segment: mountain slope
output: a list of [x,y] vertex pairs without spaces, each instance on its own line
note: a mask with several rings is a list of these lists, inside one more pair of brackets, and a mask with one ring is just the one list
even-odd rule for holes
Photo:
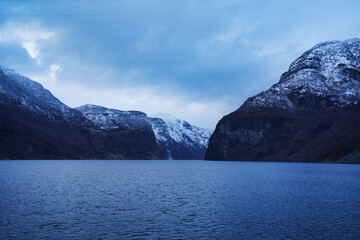
[[94,155],[93,150],[81,126],[88,123],[81,113],[68,107],[62,103],[40,84],[18,74],[12,70],[1,66],[0,69],[0,159],[38,159],[87,158]]
[[84,123],[85,120],[79,112],[69,107],[64,104],[51,94],[51,92],[45,89],[41,84],[31,80],[15,72],[15,71],[0,65],[0,77],[1,81],[0,88],[0,102],[6,104],[14,104],[21,108],[47,117],[53,120],[65,120],[72,123]]
[[107,158],[124,159],[159,159],[160,155],[154,134],[146,114],[138,111],[122,111],[103,107],[95,105],[86,105],[76,108],[80,112],[98,128],[88,128],[94,147],[98,153],[103,153]]
[[122,111],[94,105],[86,105],[73,109],[62,103],[40,84],[21,75],[10,69],[0,66],[0,159],[132,159],[203,159],[211,132],[206,129],[195,127],[184,121],[163,115],[156,118],[148,118],[145,113],[137,111]]
[[274,161],[282,161],[341,162],[345,161],[360,162],[356,157],[360,148],[360,144],[354,141],[360,137],[357,128],[359,118],[360,82],[360,39],[351,39],[344,41],[335,41],[318,44],[306,52],[291,64],[288,71],[281,76],[280,81],[268,90],[248,99],[239,109],[223,118],[218,124],[214,133],[211,137],[206,155],[206,159]]
[[126,126],[115,129],[104,129],[99,125],[90,120],[79,111],[71,108],[62,103],[40,84],[25,77],[5,67],[0,67],[0,159],[7,159],[159,159],[159,153],[155,138],[149,123],[147,129],[133,129]]
[[209,138],[212,132],[211,130],[194,126],[185,121],[175,118],[170,115],[166,114],[155,114],[151,116],[151,124],[155,134],[162,158],[171,159],[203,159],[207,148]]
[[[137,111],[124,111],[113,109],[109,109],[95,105],[85,105],[77,108],[82,114],[95,125],[106,132],[117,132],[117,134],[124,133],[129,130],[137,132],[133,137],[140,149],[147,146],[146,142],[156,143],[156,147],[159,151],[159,155],[161,159],[203,159],[207,148],[208,140],[211,134],[211,130],[196,127],[191,125],[187,122],[173,117],[167,114],[157,114],[149,118],[145,113]],[[146,152],[146,149],[142,149],[141,152]],[[155,148],[153,144],[151,148]]]

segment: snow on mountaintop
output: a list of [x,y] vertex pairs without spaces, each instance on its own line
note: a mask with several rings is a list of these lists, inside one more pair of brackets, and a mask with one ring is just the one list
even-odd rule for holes
[[64,104],[51,94],[51,92],[44,88],[41,84],[21,75],[17,73],[13,70],[0,65],[0,101],[13,101],[17,103],[20,107],[45,115],[53,119],[57,119],[61,117],[67,120],[72,120],[80,114]]
[[[189,123],[183,120],[174,117],[168,114],[162,113],[158,113],[149,116],[152,118],[157,119],[161,119],[165,123],[166,127],[166,131],[169,135],[175,142],[182,143],[187,146],[192,146],[196,145],[205,148],[207,148],[209,138],[211,137],[212,131],[208,129],[204,128],[200,128],[195,126],[190,125]],[[158,126],[152,124],[153,126],[154,132],[157,140],[161,141],[165,141],[166,139],[162,134],[158,134],[161,132]]]
[[13,73],[16,72],[12,69],[6,67],[0,64],[0,70],[1,70],[6,74],[11,73]]
[[355,104],[360,100],[360,39],[355,38],[343,41],[331,41],[318,44],[306,52],[291,64],[288,71],[283,74],[279,82],[271,87],[270,89],[250,98],[245,102],[244,106],[263,107],[276,107],[290,109],[299,107],[304,108],[310,107],[315,101],[317,107],[343,107]]
[[100,106],[88,104],[86,105],[74,108],[81,112],[82,112],[85,117],[94,123],[94,124],[103,129],[115,129],[120,127],[124,127],[132,129],[150,129],[151,127],[147,116],[145,113],[138,111],[123,111],[114,109],[110,109]]

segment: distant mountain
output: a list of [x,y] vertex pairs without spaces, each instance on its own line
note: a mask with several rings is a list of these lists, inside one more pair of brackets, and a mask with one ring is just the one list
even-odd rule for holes
[[190,125],[188,122],[175,118],[170,115],[166,114],[155,114],[151,116],[151,124],[155,134],[156,140],[158,144],[162,158],[173,159],[203,159],[208,145],[208,141],[210,136],[213,132],[211,130]]
[[187,122],[173,117],[167,114],[156,114],[149,118],[145,113],[137,111],[122,111],[114,109],[108,109],[104,107],[93,105],[85,105],[75,109],[82,112],[85,117],[98,127],[104,130],[111,131],[122,129],[131,129],[139,133],[135,134],[143,139],[146,137],[150,138],[154,136],[159,150],[161,159],[203,159],[207,148],[208,140],[212,132],[208,129],[200,128],[191,125]]
[[145,113],[134,111],[122,111],[103,107],[95,105],[85,105],[74,109],[81,113],[93,125],[87,125],[85,128],[89,135],[92,141],[92,145],[98,154],[104,158],[117,159],[161,159],[155,137],[148,119]]
[[205,159],[220,160],[263,161],[345,162],[353,162],[360,163],[360,100],[360,39],[350,39],[345,41],[335,41],[320,43],[307,51],[290,65],[289,70],[282,75],[279,82],[266,91],[248,99],[239,109],[223,118],[218,124],[214,133],[211,137]]
[[124,111],[113,109],[109,109],[101,106],[86,104],[88,105],[81,106],[74,109],[79,111],[89,120],[97,126],[102,129],[117,129],[119,128],[124,129],[143,130],[152,131],[151,125],[147,116],[145,113],[138,111]]
[[[176,120],[173,124],[164,120],[148,118],[145,113],[137,111],[122,111],[94,105],[87,105],[72,109],[61,102],[40,84],[25,77],[8,68],[0,66],[0,159],[166,159],[170,158],[177,159],[202,159],[206,150],[209,134],[205,134],[207,130],[200,129],[180,120]],[[158,120],[162,124],[161,129],[166,132],[164,142],[159,133],[160,129],[152,127]],[[174,140],[175,132],[179,135]],[[179,127],[178,131],[174,127]]]

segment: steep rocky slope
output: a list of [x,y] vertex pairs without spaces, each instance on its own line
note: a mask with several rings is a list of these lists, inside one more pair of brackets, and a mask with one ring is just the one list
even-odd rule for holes
[[205,159],[217,160],[280,161],[339,162],[360,162],[359,148],[360,150],[358,124],[360,120],[359,113],[360,87],[360,39],[351,39],[344,41],[336,41],[321,43],[306,52],[291,64],[288,71],[281,76],[280,81],[268,90],[248,99],[239,109],[223,118],[218,124],[214,133],[211,137]]
[[162,158],[169,159],[203,159],[208,145],[208,141],[212,131],[208,129],[198,127],[191,125],[187,122],[180,119],[175,118],[170,115],[166,114],[153,114],[151,120],[151,124],[155,134]]
[[103,107],[95,105],[85,105],[77,108],[87,119],[93,123],[96,127],[87,128],[92,139],[93,145],[97,152],[104,153],[108,158],[121,159],[159,159],[160,155],[154,134],[146,114],[138,111],[122,111]]
[[127,130],[138,133],[133,138],[137,137],[139,148],[144,146],[144,139],[146,139],[150,142],[156,143],[159,150],[159,155],[161,159],[203,159],[207,148],[208,140],[211,134],[210,130],[190,125],[188,122],[175,118],[167,114],[156,114],[149,118],[145,113],[137,111],[124,111],[113,109],[107,109],[107,108],[95,105],[85,105],[77,108],[88,120],[101,129],[108,132],[123,132]]
[[94,153],[89,143],[82,130],[82,126],[90,123],[83,117],[81,113],[66,106],[53,96],[48,90],[44,89],[42,85],[27,78],[6,67],[0,66],[0,159],[23,159],[64,158],[80,158],[92,156]]

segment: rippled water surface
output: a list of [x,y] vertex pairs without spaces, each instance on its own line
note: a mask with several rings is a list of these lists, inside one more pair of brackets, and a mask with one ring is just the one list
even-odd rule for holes
[[182,161],[0,161],[0,239],[160,239],[187,239],[191,238],[216,239],[305,239],[360,239],[360,165],[277,163]]

